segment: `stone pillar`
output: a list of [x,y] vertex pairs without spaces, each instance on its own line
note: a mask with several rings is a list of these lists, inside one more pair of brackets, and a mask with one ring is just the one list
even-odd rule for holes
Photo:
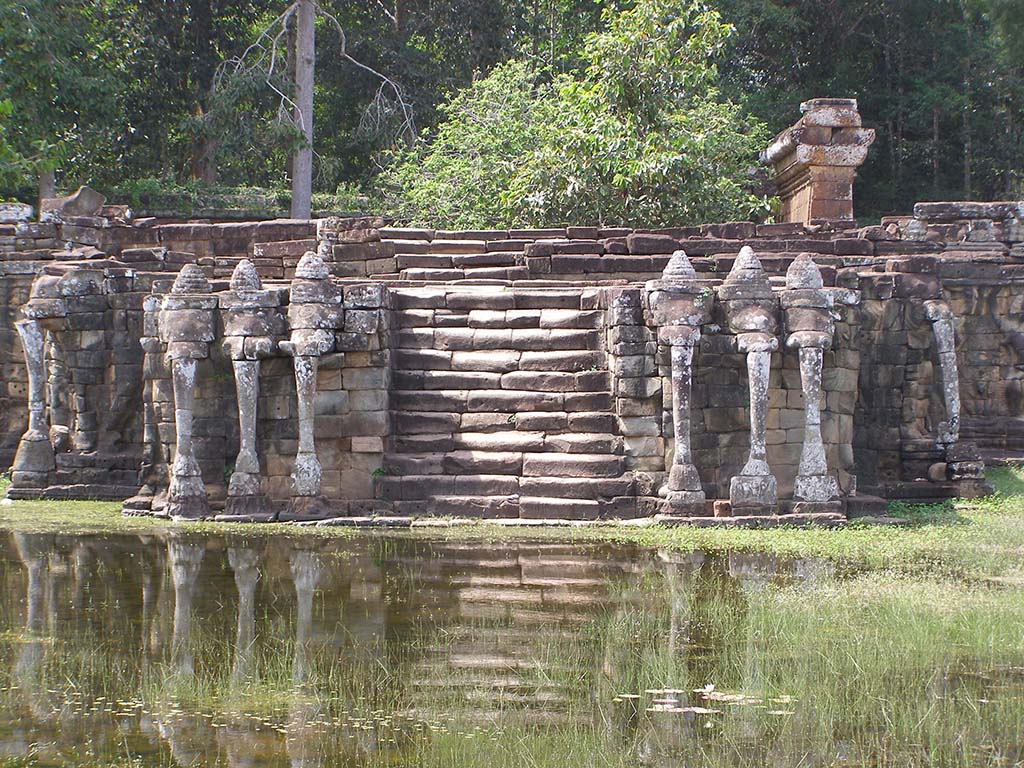
[[175,519],[197,519],[207,517],[210,510],[199,466],[194,455],[192,436],[194,400],[198,361],[208,356],[210,343],[214,338],[213,313],[218,299],[210,294],[210,285],[196,264],[188,264],[180,272],[170,293],[163,298],[159,319],[160,335],[167,348],[165,359],[171,370],[175,413],[176,444],[167,501],[166,514]]
[[697,469],[692,460],[691,445],[691,384],[694,349],[701,337],[701,326],[709,320],[714,295],[709,286],[700,282],[684,251],[680,250],[674,253],[660,279],[647,284],[648,297],[654,323],[659,327],[659,341],[671,346],[671,369],[674,439],[675,445],[672,465],[665,485],[660,492],[667,500],[669,514],[704,515],[705,496]]
[[938,427],[937,446],[945,448],[956,443],[959,438],[960,407],[959,378],[955,348],[955,335],[952,310],[946,302],[941,300],[925,301],[925,315],[931,324],[939,361],[939,368],[942,384],[946,418]]
[[16,322],[16,326],[23,348],[29,382],[28,394],[29,422],[27,431],[22,435],[12,466],[12,481],[16,486],[23,487],[44,488],[49,485],[55,468],[55,457],[53,447],[49,439],[46,415],[46,379],[44,361],[44,332],[38,320],[30,319]]
[[50,441],[56,452],[66,452],[71,446],[72,409],[68,395],[71,385],[70,373],[65,361],[63,351],[57,341],[54,333],[48,331],[45,335],[45,353],[47,376],[46,392]]
[[875,136],[874,129],[863,129],[856,99],[817,98],[800,104],[803,116],[792,126],[782,131],[761,155],[761,162],[773,166],[779,195],[782,200],[781,221],[808,223],[816,219],[853,220],[853,184],[858,166],[863,164]]
[[944,450],[946,462],[945,471],[947,479],[958,483],[958,495],[962,498],[974,498],[987,495],[992,492],[992,486],[986,481],[984,472],[985,466],[976,443],[960,440],[959,430],[961,405],[959,387],[959,371],[956,357],[954,317],[950,306],[946,301],[932,299],[924,302],[925,316],[931,324],[939,365],[939,370],[946,418],[938,426],[936,441],[937,447]]
[[299,443],[292,475],[295,494],[285,517],[289,519],[322,519],[330,515],[330,505],[321,493],[322,469],[316,453],[314,424],[318,361],[319,356],[334,349],[334,330],[341,325],[344,315],[341,305],[341,295],[330,282],[328,270],[322,258],[310,250],[299,262],[291,288],[288,316],[291,332],[289,341],[279,344],[282,350],[293,356],[298,411]]
[[256,434],[259,385],[260,360],[276,351],[275,337],[283,333],[283,318],[278,311],[280,297],[276,291],[263,290],[255,266],[248,260],[243,260],[236,266],[231,279],[230,290],[219,295],[224,337],[223,348],[232,362],[236,387],[240,434],[240,448],[230,480],[224,515],[228,519],[242,519],[250,521],[270,521],[273,515],[269,500],[260,488],[260,466],[256,448]]
[[834,332],[834,324],[832,316],[833,297],[824,287],[820,271],[809,253],[801,253],[789,267],[786,277],[786,289],[781,296],[787,335],[786,346],[798,350],[805,414],[804,436],[799,467],[794,487],[794,499],[807,502],[826,503],[839,497],[838,482],[828,471],[821,431],[821,411],[823,351],[830,348]]
[[779,346],[776,336],[778,299],[773,292],[763,267],[751,248],[745,245],[741,250],[727,278],[719,288],[719,298],[723,301],[729,329],[737,336],[737,350],[745,354],[749,390],[750,448],[747,462],[738,476],[732,478],[730,486],[730,500],[732,508],[746,508],[746,512],[772,512],[777,502],[777,484],[767,462],[765,440],[768,390],[771,355]]
[[164,345],[160,338],[159,322],[161,295],[151,294],[143,298],[142,335],[139,340],[143,351],[143,436],[142,459],[138,477],[139,489],[135,497],[124,502],[123,509],[127,515],[137,511],[164,512],[169,472],[166,453],[159,431],[159,420],[156,390],[160,379],[166,378],[164,355]]

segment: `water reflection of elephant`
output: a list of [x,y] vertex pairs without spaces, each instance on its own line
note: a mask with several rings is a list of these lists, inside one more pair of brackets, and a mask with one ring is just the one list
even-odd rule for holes
[[319,557],[314,551],[296,550],[291,554],[290,565],[296,596],[296,627],[292,676],[295,689],[292,696],[289,714],[287,747],[290,763],[294,768],[308,768],[322,764],[323,755],[314,732],[314,723],[321,712],[316,692],[310,682],[312,668],[311,659],[313,597],[322,576],[322,565]]
[[203,545],[180,536],[170,536],[167,541],[167,551],[170,564],[175,600],[171,647],[171,664],[176,673],[183,677],[191,677],[194,673],[194,661],[191,643],[192,617],[192,607],[201,566],[205,550]]
[[50,566],[53,561],[55,536],[40,534],[14,533],[15,549],[27,573],[26,590],[26,610],[24,634],[18,649],[12,676],[36,722],[46,721],[52,718],[46,685],[41,678],[41,665],[47,638],[56,628],[55,615],[56,611],[55,578]]

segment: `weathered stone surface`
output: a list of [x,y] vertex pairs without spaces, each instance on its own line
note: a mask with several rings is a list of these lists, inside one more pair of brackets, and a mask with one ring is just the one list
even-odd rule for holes
[[[26,441],[13,492],[132,484],[140,454],[147,481],[137,507],[162,514],[175,455],[177,418],[191,411],[195,464],[213,513],[225,504],[224,519],[264,520],[291,498],[312,499],[298,516],[354,514],[351,502],[409,504],[402,514],[546,514],[562,505],[566,514],[600,518],[666,510],[679,519],[707,518],[715,501],[729,520],[815,512],[861,490],[917,498],[982,492],[980,454],[960,448],[959,432],[1007,451],[1024,449],[1016,422],[1024,396],[1018,380],[1020,292],[1021,207],[959,204],[863,229],[819,213],[809,221],[755,226],[744,222],[644,231],[589,227],[536,232],[382,232],[379,220],[340,219],[321,228],[312,256],[314,222],[224,224],[134,222],[113,211],[45,223],[0,224],[0,288],[23,315],[43,329],[43,441]],[[810,184],[849,205],[843,191],[865,139],[848,104],[816,103],[790,139],[822,150],[790,153]],[[0,455],[14,459],[31,385],[16,335],[0,327]],[[180,409],[172,369],[196,365],[193,406]],[[95,248],[50,253],[62,235]],[[365,279],[371,255],[379,265],[387,280]],[[97,466],[122,450],[126,467]],[[178,513],[207,514],[183,500]],[[597,458],[560,464],[549,456]],[[518,469],[499,457],[521,453]],[[122,412],[129,427],[108,430]]]
[[87,186],[83,186],[70,196],[55,198],[47,198],[40,201],[40,212],[42,220],[47,220],[51,216],[55,215],[59,218],[82,216],[96,216],[100,211],[106,200],[105,196]]
[[667,235],[633,233],[626,237],[627,248],[631,254],[670,254],[677,250],[680,244],[675,238]]
[[14,224],[27,221],[31,219],[34,212],[33,206],[27,204],[15,202],[0,202],[0,224]]

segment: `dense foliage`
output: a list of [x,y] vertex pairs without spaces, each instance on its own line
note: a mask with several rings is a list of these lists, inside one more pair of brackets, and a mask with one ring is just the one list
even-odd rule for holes
[[622,224],[688,223],[746,214],[763,204],[749,194],[743,180],[750,175],[756,154],[768,137],[762,125],[743,117],[736,105],[717,99],[715,67],[709,63],[730,32],[715,12],[690,1],[644,0],[625,13],[606,12],[607,30],[586,37],[581,66],[571,73],[554,75],[519,61],[501,65],[453,99],[435,136],[428,134],[384,179],[394,185],[389,208],[413,220],[457,226],[552,224],[560,222],[598,222]]
[[[642,35],[627,41],[608,24],[615,18],[639,20],[643,7],[665,5],[629,0],[319,0],[345,31],[344,43],[333,25],[321,18],[317,30],[316,188],[376,191],[385,159],[403,151],[410,132],[401,129],[396,100],[373,74],[341,57],[341,49],[396,82],[415,120],[415,131],[440,143],[454,139],[444,125],[488,88],[524,86],[534,107],[555,110],[554,123],[523,122],[521,141],[532,141],[532,131],[564,132],[558,157],[535,156],[506,195],[521,197],[543,185],[544,200],[533,200],[521,214],[575,216],[598,205],[618,218],[651,216],[644,194],[669,195],[668,178],[684,188],[677,215],[720,218],[710,201],[686,202],[688,191],[718,178],[742,185],[746,170],[732,160],[761,120],[774,133],[794,121],[799,101],[816,96],[857,96],[865,122],[879,132],[857,190],[860,216],[907,209],[916,199],[1024,197],[1024,14],[1016,0],[703,0],[735,33],[678,50],[690,74],[706,78],[696,91],[663,92]],[[196,179],[228,185],[286,187],[294,131],[279,120],[280,98],[265,84],[268,78],[287,89],[288,63],[284,38],[273,79],[253,72],[220,83],[217,66],[246,50],[287,3],[234,0],[23,0],[0,4],[0,100],[12,103],[4,128],[9,153],[0,174],[0,197],[33,198],[37,174],[58,157],[58,186],[67,189],[85,181],[107,190],[128,180],[152,178],[176,185]],[[694,120],[717,138],[726,119],[738,126],[737,137],[718,148],[685,144]],[[648,113],[625,91],[615,98],[612,89],[624,85],[649,87],[658,97]],[[714,188],[710,199],[736,201],[732,215],[743,215],[748,202],[732,190]],[[723,158],[717,168],[680,168],[678,158]],[[509,201],[491,200],[468,215],[508,209]],[[463,126],[468,141],[484,141],[484,127]],[[483,191],[496,181],[472,169]],[[654,42],[673,34],[659,20]],[[596,60],[617,63],[607,73],[593,69]]]
[[858,178],[857,197],[859,212],[887,213],[908,211],[914,201],[944,199],[1018,199],[1024,195],[1024,10],[1020,0],[718,0],[713,3],[738,30],[721,64],[722,89],[777,131],[793,120],[797,101],[816,96],[857,97],[866,124],[877,129],[877,139]]

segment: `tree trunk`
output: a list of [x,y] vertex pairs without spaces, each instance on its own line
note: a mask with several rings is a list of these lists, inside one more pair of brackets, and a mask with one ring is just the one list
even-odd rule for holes
[[215,70],[218,58],[213,39],[213,29],[214,11],[211,0],[190,0],[188,5],[191,36],[192,57],[189,66],[189,82],[193,89],[194,113],[200,126],[192,144],[192,178],[210,183],[216,182],[217,176],[216,153],[218,142],[213,136],[208,135],[203,119],[213,98]]
[[[296,22],[294,14],[287,17],[285,21],[287,36],[287,47],[286,82],[295,84],[296,80],[296,60],[297,56],[296,33]],[[294,176],[294,156],[290,153],[286,159],[286,176],[291,180]]]
[[963,197],[966,201],[972,198],[972,144],[971,115],[972,107],[969,81],[965,74],[964,81],[963,136]]
[[295,121],[304,137],[303,144],[293,155],[292,172],[292,195],[291,214],[292,218],[309,219],[311,215],[313,116],[313,91],[315,64],[315,7],[312,0],[298,0],[296,18],[296,48],[295,55],[296,67],[295,90]]
[[1014,178],[1015,174],[1012,159],[1014,153],[1013,149],[1017,143],[1015,119],[1015,106],[1012,102],[1012,98],[1008,98],[1005,113],[1006,136],[1005,145],[1008,151],[1005,163],[1004,179],[1005,185],[1002,199],[1012,199],[1014,188]]
[[963,68],[963,111],[962,115],[963,125],[963,199],[970,200],[972,196],[972,132],[971,117],[972,107],[970,74],[973,64],[971,54],[973,43],[972,38],[971,19],[965,9],[963,19],[966,36],[965,54],[962,60]]
[[43,199],[48,198],[52,198],[56,196],[55,189],[55,172],[51,170],[40,172],[38,183],[38,189],[40,204]]

